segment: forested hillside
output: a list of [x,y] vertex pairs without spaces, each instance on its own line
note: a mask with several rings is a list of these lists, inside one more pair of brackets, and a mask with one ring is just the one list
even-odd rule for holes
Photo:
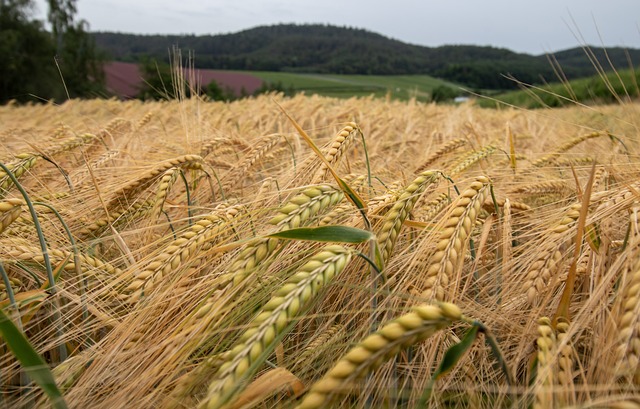
[[[324,25],[299,25],[290,24],[258,27],[236,33],[212,36],[176,35],[140,35],[113,33],[93,33],[97,45],[108,53],[113,60],[136,62],[146,57],[168,61],[168,50],[175,46],[195,52],[195,65],[200,68],[350,74],[400,75],[409,74],[427,74],[478,89],[502,89],[515,88],[515,83],[504,76],[511,75],[527,83],[551,82],[558,79],[546,55],[534,56],[499,48],[463,45],[450,45],[433,48],[408,44],[362,29]],[[595,71],[585,51],[579,47],[554,54],[568,78],[577,78],[592,75]],[[640,50],[634,49],[627,50],[611,48],[606,51],[614,66],[628,69],[630,60],[636,66],[640,61]],[[603,49],[591,49],[602,63],[607,61]]]

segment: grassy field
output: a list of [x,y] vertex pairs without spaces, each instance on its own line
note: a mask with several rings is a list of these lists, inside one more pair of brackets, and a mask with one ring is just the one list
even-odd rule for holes
[[388,76],[374,75],[340,75],[318,74],[302,74],[275,72],[249,72],[266,82],[281,84],[286,90],[291,89],[297,92],[304,91],[307,95],[316,94],[324,96],[344,98],[346,97],[375,95],[377,97],[389,97],[393,99],[406,100],[413,98],[427,102],[431,100],[432,89],[443,86],[458,90],[456,85],[425,75]]
[[276,93],[227,103],[189,99],[155,102],[102,100],[0,107],[0,156],[7,169],[0,174],[0,369],[0,406],[74,408],[452,408],[637,408],[640,401],[640,105],[633,103],[591,107],[576,106],[538,111],[481,109],[469,103],[454,106],[371,98],[285,97]]
[[622,70],[615,72],[610,72],[606,74],[538,87],[523,87],[523,89],[494,96],[494,100],[484,99],[479,99],[480,106],[489,107],[496,107],[504,103],[515,106],[526,108],[533,108],[571,106],[577,102],[584,104],[618,103],[627,102],[640,97],[640,71]]

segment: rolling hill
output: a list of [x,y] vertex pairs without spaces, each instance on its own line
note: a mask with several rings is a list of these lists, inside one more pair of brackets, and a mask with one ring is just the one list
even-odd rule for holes
[[[195,67],[211,69],[331,74],[388,75],[429,75],[477,89],[505,89],[516,88],[516,84],[504,76],[511,75],[527,83],[554,82],[557,78],[546,55],[533,56],[500,48],[463,45],[450,45],[432,48],[404,43],[363,29],[325,25],[287,25],[262,26],[230,34],[198,36],[192,35],[141,35],[101,32],[92,33],[96,43],[113,61],[138,62],[145,58],[168,62],[170,49],[175,46],[195,54]],[[594,74],[595,70],[582,47],[553,54],[568,78],[579,78]],[[636,67],[640,62],[640,49],[605,49],[613,65],[619,68],[628,68],[630,62]],[[606,61],[604,49],[591,48],[600,62]]]

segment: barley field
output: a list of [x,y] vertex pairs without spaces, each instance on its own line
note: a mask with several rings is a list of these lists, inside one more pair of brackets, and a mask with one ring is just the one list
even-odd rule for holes
[[0,172],[1,307],[9,319],[46,363],[26,365],[5,334],[0,351],[1,405],[7,407],[138,408],[494,408],[640,408],[640,106],[636,103],[548,110],[482,109],[471,104],[447,106],[369,98],[335,99],[323,97],[270,95],[228,103],[212,103],[195,98],[161,102],[99,100],[0,108],[0,156],[6,168]]

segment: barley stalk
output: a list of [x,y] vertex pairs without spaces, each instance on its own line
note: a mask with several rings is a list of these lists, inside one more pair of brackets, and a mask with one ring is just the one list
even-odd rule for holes
[[531,183],[517,187],[510,192],[513,194],[525,194],[529,195],[546,194],[554,194],[563,193],[573,190],[567,185],[561,181],[542,181],[544,182]]
[[551,326],[551,321],[546,317],[538,319],[538,325],[537,329],[538,335],[536,343],[538,348],[537,355],[537,365],[538,365],[536,382],[534,387],[535,399],[533,406],[534,409],[545,409],[555,407],[554,403],[553,390],[555,383],[553,367],[553,362],[556,345],[556,341],[553,329]]
[[9,226],[12,223],[19,217],[22,210],[22,206],[26,203],[21,199],[5,199],[4,201],[0,201],[0,233],[6,230]]
[[108,218],[102,218],[92,222],[83,225],[76,233],[79,238],[86,238],[90,236],[97,237],[102,235],[111,224],[115,227],[121,224],[133,222],[140,219],[145,215],[150,212],[153,207],[155,202],[152,198],[143,202],[133,202],[126,210],[119,212],[110,212]]
[[[6,165],[17,179],[18,179],[28,170],[34,167],[39,155],[28,153],[24,153],[15,156],[17,160]],[[4,196],[13,183],[9,176],[2,170],[0,170],[0,198],[4,197]]]
[[302,402],[295,409],[311,409],[328,407],[338,395],[345,392],[359,380],[394,356],[402,349],[418,343],[428,338],[440,330],[449,326],[454,322],[464,318],[460,310],[456,305],[448,303],[443,303],[435,305],[421,305],[413,307],[410,312],[397,318],[386,324],[359,343],[345,355],[319,380],[312,385]]
[[640,384],[640,261],[633,260],[632,267],[628,270],[627,279],[622,287],[622,292],[617,325],[617,354],[618,364],[616,371],[618,376],[627,378],[632,380],[636,385]]
[[537,258],[533,263],[529,264],[529,268],[523,283],[523,290],[526,295],[528,304],[535,305],[544,289],[549,285],[553,275],[557,270],[557,265],[562,260],[562,255],[558,249],[559,244],[566,235],[570,228],[574,225],[580,214],[582,203],[575,203],[566,211],[563,217],[560,221],[545,238],[544,242],[537,253]]
[[154,221],[158,220],[161,213],[167,196],[177,179],[181,171],[178,167],[174,167],[169,169],[164,173],[160,179],[156,192],[155,198],[153,206],[151,210],[151,219]]
[[564,317],[559,317],[556,326],[556,332],[557,344],[559,349],[557,377],[560,388],[559,404],[563,407],[573,404],[575,393],[573,367],[573,358],[574,350],[567,333],[569,328],[569,323]]
[[[212,246],[226,228],[227,218],[220,215],[220,211],[215,211],[202,217],[177,239],[170,244],[159,254],[151,260],[143,270],[137,273],[127,272],[126,276],[133,275],[132,279],[120,292],[120,297],[130,304],[136,302],[146,293],[152,291],[156,283],[173,271],[178,271],[180,266],[208,247]],[[224,209],[227,216],[235,217],[239,213],[237,209]]]
[[383,219],[382,226],[377,234],[378,240],[378,245],[382,254],[383,262],[382,268],[386,264],[390,257],[401,229],[402,225],[411,212],[415,204],[428,187],[437,183],[440,177],[440,172],[436,171],[424,171],[410,184],[404,190],[400,195],[398,199]]
[[486,158],[492,154],[496,149],[496,145],[490,144],[481,149],[472,151],[465,156],[456,164],[448,171],[448,175],[452,177],[457,175],[461,173],[473,165],[481,160]]
[[[352,143],[355,138],[361,131],[355,123],[348,123],[343,129],[339,131],[331,144],[327,149],[325,153],[325,157],[330,164],[334,166],[339,163],[340,159]],[[326,180],[330,175],[326,163],[323,162],[313,178],[315,184],[322,180]]]
[[[299,227],[307,223],[309,219],[326,211],[339,202],[344,196],[341,190],[329,185],[320,185],[306,188],[278,210],[277,215],[270,220],[269,224],[277,226],[277,230],[281,231]],[[239,286],[252,272],[277,249],[280,240],[273,238],[257,238],[248,243],[245,247],[232,262],[226,273],[221,276],[216,286],[216,290],[222,290],[226,288]],[[211,313],[216,310],[212,307],[218,302],[215,293],[202,302],[194,314],[194,318],[198,321],[198,325],[212,320]]]
[[450,141],[445,144],[428,157],[414,172],[416,173],[420,173],[428,169],[432,164],[445,155],[455,150],[460,147],[464,146],[468,141],[464,138],[458,138]]
[[163,174],[168,170],[175,167],[182,169],[187,169],[198,170],[202,169],[203,159],[197,155],[184,155],[182,156],[168,160],[159,164],[153,169],[143,176],[131,182],[124,187],[118,190],[118,192],[108,203],[106,207],[110,209],[117,206],[121,201],[126,202],[127,199],[133,196],[137,193],[145,189],[153,183],[159,175]]
[[284,333],[289,324],[308,304],[336,275],[340,274],[351,258],[352,252],[336,244],[325,248],[314,256],[278,290],[267,304],[263,306],[261,311],[249,325],[249,329],[244,332],[236,345],[231,351],[231,356],[219,369],[209,387],[207,396],[201,403],[200,407],[210,409],[218,408],[226,404],[241,387],[241,381],[257,370],[256,364],[262,362],[266,357],[266,353],[272,349],[277,341]]
[[448,194],[443,192],[439,194],[433,199],[426,204],[421,210],[422,213],[420,215],[419,220],[425,222],[429,223],[433,223],[437,215],[451,202],[451,198]]
[[94,141],[98,136],[92,134],[86,133],[74,138],[71,138],[53,146],[44,149],[44,153],[48,156],[53,156],[61,153],[70,151],[76,148],[87,144]]
[[435,299],[442,302],[447,298],[452,298],[456,288],[452,288],[448,297],[445,296],[445,291],[463,259],[469,237],[477,216],[489,192],[490,182],[488,178],[482,176],[477,178],[456,200],[440,235],[436,248],[436,253],[431,257],[429,266],[426,272],[427,280],[424,285],[423,296],[428,299]]
[[559,156],[573,147],[586,140],[604,135],[603,133],[597,132],[593,132],[593,133],[582,135],[574,138],[570,140],[558,147],[556,149],[553,153],[544,156],[533,162],[532,165],[534,167],[539,167],[552,161]]

